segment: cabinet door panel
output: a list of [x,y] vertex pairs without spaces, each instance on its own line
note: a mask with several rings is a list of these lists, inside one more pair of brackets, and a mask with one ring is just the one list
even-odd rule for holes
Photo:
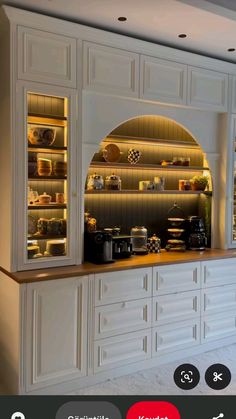
[[214,286],[232,284],[236,284],[236,259],[220,259],[222,260],[211,261],[202,263],[203,275],[203,287],[210,287]]
[[75,39],[52,33],[19,26],[18,29],[18,78],[21,79],[47,83],[70,87],[76,87],[76,41]]
[[236,315],[235,310],[222,313],[216,315],[206,316],[202,318],[202,328],[201,326],[202,334],[202,343],[206,343],[209,341],[213,341],[218,339],[222,339],[228,337],[236,335]]
[[111,338],[105,339],[100,340],[95,342],[94,351],[94,372],[100,372],[132,363],[145,360],[150,358],[151,354],[151,334],[150,329],[147,330],[131,333],[126,334]]
[[99,306],[100,305],[131,300],[135,299],[148,297],[151,296],[152,286],[151,282],[152,278],[152,268],[146,268],[142,269],[135,269],[108,273],[96,274],[95,277],[95,305]]
[[157,297],[153,299],[153,320],[154,324],[162,324],[169,323],[175,321],[179,321],[184,320],[187,318],[191,318],[195,317],[200,314],[200,291],[191,291],[177,294],[161,296]]
[[84,42],[84,88],[89,89],[121,95],[138,97],[139,79],[139,55],[128,51],[118,49],[86,42]]
[[190,290],[199,289],[200,287],[200,263],[187,263],[185,264],[173,265],[161,267],[153,267],[153,291],[154,295],[173,294],[171,293]]
[[100,306],[95,309],[95,338],[101,338],[108,337],[128,332],[139,330],[151,326],[151,299],[142,299],[138,300],[119,303],[106,306]]
[[48,281],[41,283],[35,283],[27,285],[27,323],[26,344],[27,350],[25,362],[26,362],[27,391],[43,387],[86,375],[86,359],[85,355],[86,341],[86,321],[87,277],[79,279],[69,279],[52,281]]
[[141,97],[148,99],[152,99],[163,102],[173,103],[186,104],[187,80],[187,65],[182,64],[147,56],[141,56],[141,64],[140,91]]
[[236,309],[236,285],[230,285],[228,286],[218,287],[202,290],[202,313],[205,315],[214,313],[218,313],[223,311],[227,311],[231,309]]
[[183,322],[172,323],[171,325],[160,326],[153,329],[153,350],[152,355],[155,356],[168,353],[194,346],[200,343],[200,320],[195,320],[190,320]]
[[226,74],[200,68],[190,67],[188,69],[188,78],[189,82],[188,91],[188,100],[190,105],[200,107],[207,108],[210,110],[223,111],[227,111],[228,103],[227,104],[228,92],[228,75]]

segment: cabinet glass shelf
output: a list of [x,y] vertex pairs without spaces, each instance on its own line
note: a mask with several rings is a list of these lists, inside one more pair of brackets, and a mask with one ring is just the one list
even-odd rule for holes
[[66,204],[62,204],[52,203],[53,204],[44,205],[36,204],[28,205],[28,209],[30,210],[51,209],[65,209],[67,208]]
[[28,147],[28,151],[31,152],[45,153],[50,154],[54,153],[57,154],[63,154],[67,151],[67,147],[60,147],[48,146],[40,147],[37,145],[32,145],[31,143]]
[[27,240],[30,241],[42,240],[63,239],[67,237],[64,235],[40,235],[34,234],[36,235],[28,235]]
[[32,176],[27,179],[30,181],[41,181],[39,180],[43,181],[60,180],[67,180],[67,176],[58,176],[52,175],[50,176]]

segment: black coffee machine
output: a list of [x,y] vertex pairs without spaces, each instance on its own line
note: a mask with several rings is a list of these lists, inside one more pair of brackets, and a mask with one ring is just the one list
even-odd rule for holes
[[85,252],[85,260],[98,264],[106,263],[110,263],[114,262],[112,255],[112,234],[101,231],[93,231],[95,232],[85,233],[85,244],[84,248]]
[[190,250],[205,250],[205,248],[207,244],[207,238],[205,234],[205,227],[204,222],[202,218],[198,216],[190,216],[186,221],[186,232],[187,236],[186,238],[187,248]]

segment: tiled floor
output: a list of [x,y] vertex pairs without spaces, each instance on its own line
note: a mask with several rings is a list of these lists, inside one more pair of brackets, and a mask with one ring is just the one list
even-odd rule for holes
[[[69,394],[84,395],[184,395],[189,394],[200,395],[221,394],[236,395],[236,345],[233,345],[214,351],[209,352],[176,362],[155,368],[106,381],[106,382],[87,388],[79,390]],[[173,373],[176,367],[184,363],[190,363],[194,365],[200,370],[201,378],[199,385],[194,389],[190,391],[185,391],[177,388],[173,380]],[[232,378],[230,385],[225,389],[221,391],[216,391],[209,388],[205,383],[204,376],[206,369],[211,365],[216,363],[221,363],[225,365],[231,370]]]

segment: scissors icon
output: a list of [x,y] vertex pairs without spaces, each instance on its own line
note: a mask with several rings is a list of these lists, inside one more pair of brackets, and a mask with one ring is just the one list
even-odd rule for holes
[[222,377],[223,373],[218,374],[217,372],[213,372],[213,378],[214,376],[213,381],[216,382],[220,380],[221,381],[224,379]]

